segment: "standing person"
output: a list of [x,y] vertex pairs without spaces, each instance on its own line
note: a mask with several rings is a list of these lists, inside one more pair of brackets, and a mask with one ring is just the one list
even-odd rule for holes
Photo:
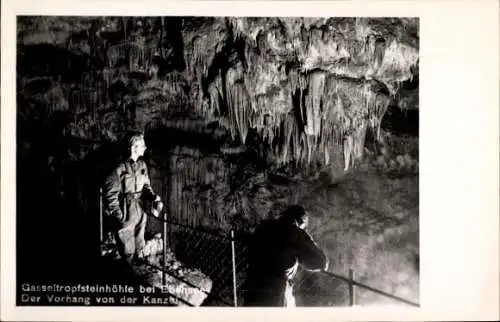
[[112,220],[112,228],[117,244],[119,253],[121,257],[131,264],[136,260],[142,259],[142,251],[145,245],[144,235],[147,221],[147,217],[148,205],[152,204],[153,212],[157,216],[164,206],[159,196],[155,194],[151,186],[150,180],[146,163],[142,160],[146,147],[143,133],[136,132],[131,134],[127,142],[127,158],[117,166],[107,178],[104,185],[104,199],[106,203],[108,213]]
[[250,253],[250,260],[248,272],[244,287],[244,306],[271,306],[294,307],[295,303],[292,280],[297,272],[299,263],[305,269],[311,271],[327,270],[328,261],[324,253],[305,230],[308,223],[308,215],[303,207],[298,205],[294,205],[287,208],[279,219],[264,221],[256,230],[252,238]]

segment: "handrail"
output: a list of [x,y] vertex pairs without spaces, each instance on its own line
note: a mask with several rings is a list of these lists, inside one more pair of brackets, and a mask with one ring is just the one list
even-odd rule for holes
[[[329,271],[320,271],[330,276],[341,280],[350,284],[367,290],[391,299],[416,307],[420,307],[419,304],[397,296],[383,291],[369,286],[365,284],[358,282],[353,279],[348,278],[334,273]],[[157,217],[153,217],[158,220],[167,222],[176,225],[205,233],[224,239],[237,240],[234,235],[228,236],[218,235],[215,233],[199,227],[194,227]]]
[[367,285],[345,277],[328,271],[322,271],[322,273],[324,273],[330,276],[341,280],[348,283],[359,287],[370,291],[375,293],[386,297],[412,306],[419,307],[420,307],[420,305],[411,301],[405,299],[389,293],[380,290],[369,286]]
[[151,215],[149,215],[153,218],[161,222],[163,222],[175,225],[181,227],[193,230],[211,235],[211,236],[223,239],[231,240],[231,236],[220,235],[212,231],[202,228],[197,227],[193,227],[189,225],[181,223],[168,219],[161,218],[160,216],[158,217]]

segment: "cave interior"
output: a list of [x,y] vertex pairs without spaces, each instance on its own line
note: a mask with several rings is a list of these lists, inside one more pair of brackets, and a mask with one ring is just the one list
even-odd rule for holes
[[[224,235],[234,228],[241,234],[249,232],[263,219],[276,216],[291,203],[302,203],[309,207],[313,216],[311,229],[318,242],[332,253],[333,267],[343,272],[354,265],[361,272],[360,277],[406,296],[418,294],[418,248],[419,18],[181,17],[111,17],[19,16],[17,23],[17,122],[16,126],[17,144],[17,254],[18,280],[105,280],[115,273],[105,274],[99,259],[99,189],[105,176],[122,156],[121,138],[130,130],[144,131],[148,148],[144,158],[149,167],[153,188],[164,198],[169,216],[178,222]],[[386,281],[382,271],[388,269],[406,277],[401,281]],[[161,233],[161,224],[150,219],[147,234]],[[373,262],[358,255],[366,246],[373,255]]]

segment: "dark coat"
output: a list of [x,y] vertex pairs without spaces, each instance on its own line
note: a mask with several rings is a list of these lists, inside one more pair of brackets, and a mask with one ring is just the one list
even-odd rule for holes
[[300,264],[305,270],[323,270],[327,268],[328,260],[323,252],[308,233],[285,218],[264,221],[256,230],[251,239],[249,262],[246,281],[244,285],[244,306],[285,306],[285,291],[291,291],[292,281]]

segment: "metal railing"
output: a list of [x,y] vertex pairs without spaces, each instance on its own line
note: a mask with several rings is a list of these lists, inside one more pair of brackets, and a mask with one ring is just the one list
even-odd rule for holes
[[412,306],[419,307],[419,304],[397,296],[383,291],[369,286],[365,284],[358,282],[354,280],[354,270],[350,269],[349,272],[349,278],[327,271],[322,271],[333,278],[338,279],[344,282],[348,283],[349,291],[349,306],[352,306],[356,305],[355,291],[355,287],[359,287],[387,298]]
[[[183,255],[178,259],[183,263],[200,269],[211,278],[214,284],[210,294],[218,305],[231,306],[237,307],[245,290],[241,287],[244,280],[248,261],[246,254],[248,246],[245,241],[236,237],[235,230],[231,230],[228,234],[219,234],[197,227],[193,227],[170,220],[165,211],[162,218],[152,217],[162,223],[163,253],[163,258],[167,258],[167,249],[172,249],[174,253]],[[347,277],[328,271],[322,271],[315,274],[323,274],[331,278],[347,283],[348,291],[348,306],[356,305],[355,288],[359,288],[398,302],[419,308],[419,304],[362,283],[355,280],[354,270],[350,269]],[[101,244],[103,241],[103,216],[102,189],[100,199],[100,228]],[[163,286],[167,281],[166,276],[169,272],[163,267],[155,267],[163,272]]]

